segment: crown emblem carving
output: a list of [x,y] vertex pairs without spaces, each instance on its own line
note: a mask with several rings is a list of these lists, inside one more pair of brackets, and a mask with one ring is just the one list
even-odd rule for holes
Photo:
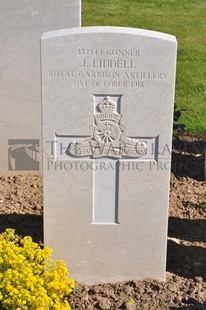
[[94,115],[94,118],[97,124],[99,121],[106,120],[114,121],[115,123],[119,123],[121,118],[121,115],[113,110],[115,110],[115,103],[107,96],[99,103],[97,107],[100,111],[101,112]]
[[110,112],[114,111],[115,107],[115,105],[113,101],[109,99],[111,98],[108,96],[106,96],[98,105],[99,108],[101,112],[106,113],[106,112]]

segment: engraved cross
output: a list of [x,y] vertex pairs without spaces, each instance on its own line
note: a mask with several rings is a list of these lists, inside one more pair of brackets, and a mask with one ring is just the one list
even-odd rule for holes
[[139,158],[143,158],[147,157],[147,149],[151,153],[152,144],[156,142],[156,138],[147,138],[127,137],[124,132],[125,128],[120,123],[121,118],[120,105],[121,96],[110,96],[113,98],[97,95],[99,96],[94,96],[94,120],[93,133],[91,137],[81,136],[75,137],[69,136],[70,141],[72,137],[75,141],[70,142],[66,152],[67,156],[72,156],[84,158],[89,156],[93,161],[98,169],[93,169],[93,211],[92,224],[118,224],[118,215],[119,177],[120,165],[126,161],[135,161]]

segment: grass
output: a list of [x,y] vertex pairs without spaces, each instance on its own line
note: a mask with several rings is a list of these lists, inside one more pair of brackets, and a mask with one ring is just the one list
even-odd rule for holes
[[201,208],[206,210],[206,191],[203,195],[203,198],[204,200],[200,205]]
[[178,41],[178,56],[176,86],[176,98],[175,100],[177,107],[182,112],[180,122],[184,124],[188,133],[206,136],[206,16],[206,0],[82,0],[83,26],[119,26],[141,28],[163,32],[175,35]]

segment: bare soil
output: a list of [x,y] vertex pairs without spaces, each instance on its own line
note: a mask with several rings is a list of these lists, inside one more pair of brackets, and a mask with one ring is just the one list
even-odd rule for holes
[[[120,282],[111,284],[88,286],[76,283],[76,287],[70,298],[72,309],[82,310],[105,309],[171,310],[180,309],[185,310],[194,309],[201,310],[206,309],[206,193],[204,177],[204,152],[206,145],[205,141],[188,137],[183,137],[179,140],[175,140],[173,144],[170,202],[168,237],[167,268],[167,278],[165,283],[153,280]],[[0,176],[0,233],[9,227],[15,228],[17,235],[31,235],[36,242],[43,243],[43,216],[42,183],[41,177],[29,175],[19,175],[17,176]]]

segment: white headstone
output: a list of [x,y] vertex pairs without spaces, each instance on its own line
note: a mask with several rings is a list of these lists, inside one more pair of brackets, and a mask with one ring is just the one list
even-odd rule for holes
[[166,34],[138,29],[105,27],[86,28],[65,30],[47,33],[42,36],[43,131],[44,167],[44,220],[45,244],[53,248],[55,258],[61,258],[65,260],[75,280],[89,284],[136,279],[153,278],[161,280],[165,279],[169,188],[174,96],[176,57],[176,38]]
[[0,104],[1,108],[0,117],[0,173],[6,173],[10,170],[20,172],[18,171],[35,170],[38,174],[40,157],[38,147],[41,134],[41,92],[40,69],[40,37],[43,32],[53,30],[71,27],[76,27],[80,26],[80,0],[20,0],[16,1],[10,0],[1,0],[0,5]]

